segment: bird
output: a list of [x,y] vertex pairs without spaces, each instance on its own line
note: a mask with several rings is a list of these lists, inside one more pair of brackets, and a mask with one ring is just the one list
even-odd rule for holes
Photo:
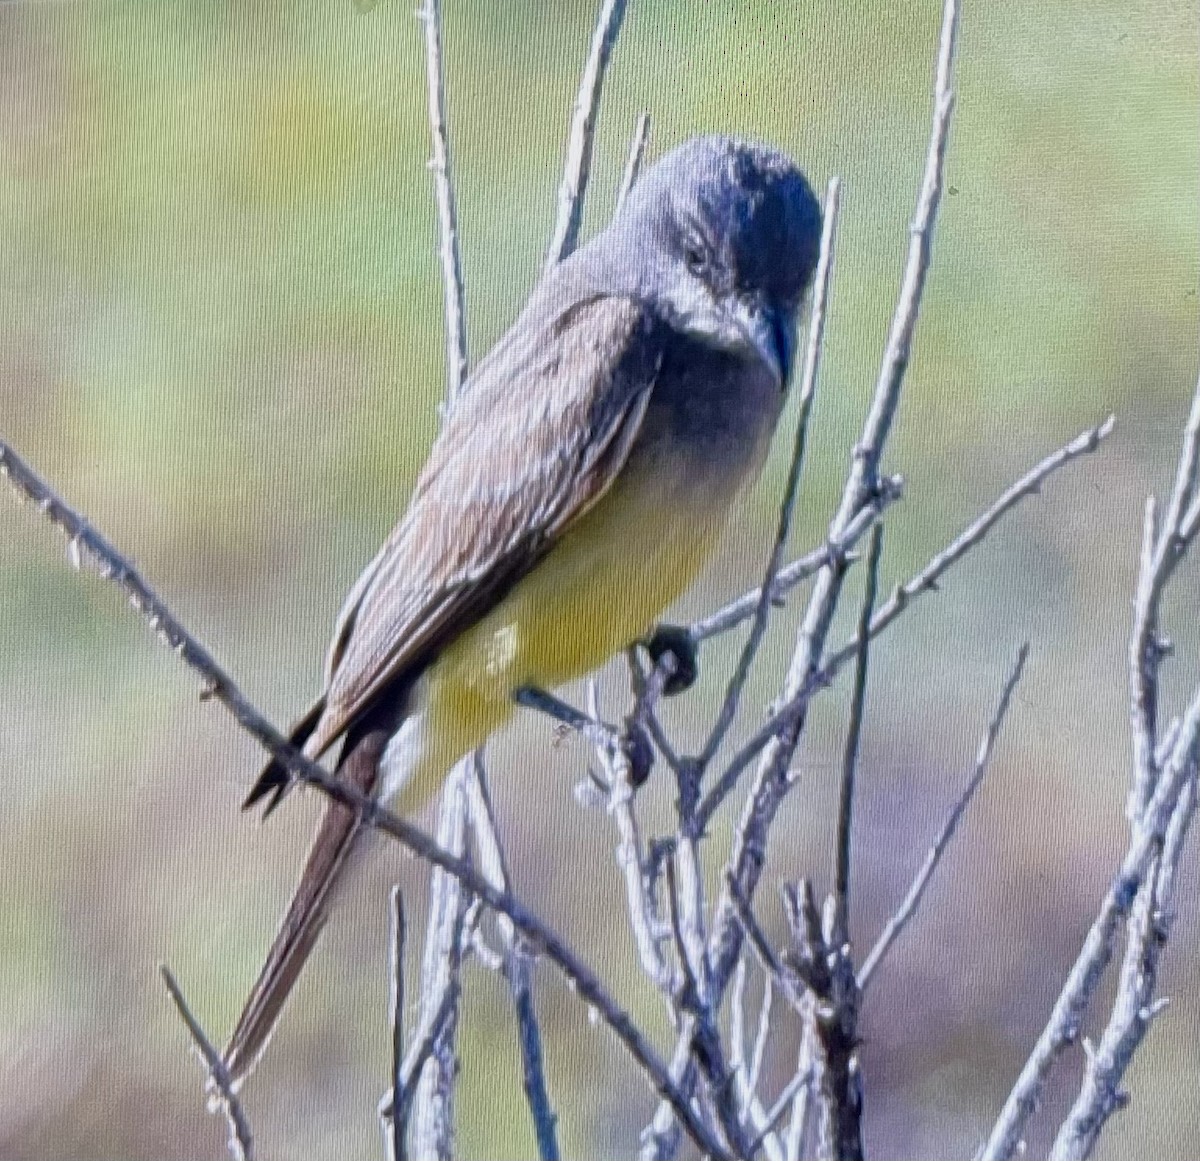
[[[337,746],[336,778],[402,814],[418,809],[452,767],[512,718],[521,688],[549,689],[589,673],[623,648],[649,640],[661,614],[688,588],[717,542],[735,502],[763,466],[791,381],[800,307],[814,276],[820,249],[822,211],[805,175],[787,153],[768,145],[717,135],[691,138],[645,170],[605,229],[544,274],[515,321],[465,381],[445,414],[405,512],[344,600],[326,657],[323,692],[294,728],[290,740],[315,761]],[[278,932],[223,1055],[232,1082],[240,1087],[267,1045],[283,1006],[361,850],[364,825],[357,812],[335,803],[327,807]],[[274,808],[292,781],[285,767],[273,760],[255,783],[244,805]]]

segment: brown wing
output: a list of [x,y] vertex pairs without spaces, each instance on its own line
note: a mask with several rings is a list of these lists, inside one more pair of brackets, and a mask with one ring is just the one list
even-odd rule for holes
[[602,496],[623,464],[639,428],[661,358],[656,320],[631,299],[602,296],[585,299],[555,313],[542,325],[519,324],[471,380],[450,415],[416,487],[409,510],[373,563],[356,605],[345,609],[330,653],[325,708],[309,745],[313,753],[324,749],[367,709],[379,692],[484,614],[541,556],[567,526]]

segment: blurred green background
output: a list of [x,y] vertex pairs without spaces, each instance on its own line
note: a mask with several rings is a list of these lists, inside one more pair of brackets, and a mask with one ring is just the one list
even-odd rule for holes
[[[885,580],[900,580],[1040,455],[1115,410],[1119,428],[1105,449],[1054,479],[877,647],[861,776],[855,940],[869,947],[961,786],[1007,664],[1026,636],[1034,651],[992,774],[912,931],[865,1003],[866,1145],[875,1157],[965,1157],[975,1150],[1046,1014],[1123,843],[1128,750],[1123,669],[1140,514],[1146,492],[1168,484],[1196,368],[1200,93],[1193,2],[966,3],[948,177],[931,279],[889,467],[906,475],[907,497],[890,518]],[[6,2],[0,4],[0,432],[125,550],[263,708],[284,724],[310,697],[340,597],[401,509],[436,424],[443,352],[420,31],[408,3],[262,3]],[[228,1031],[284,905],[318,804],[298,795],[264,828],[237,809],[262,756],[105,586],[64,566],[61,539],[28,510],[0,498],[0,1157],[220,1158],[224,1126],[204,1113],[200,1074],[153,970],[168,960],[214,1038]],[[587,228],[606,220],[636,113],[653,112],[652,156],[698,131],[763,137],[795,153],[819,187],[834,172],[847,183],[828,354],[795,542],[799,552],[821,538],[870,392],[892,304],[925,147],[939,4],[632,0],[605,94]],[[550,229],[567,121],[597,4],[445,0],[446,67],[473,350],[479,356],[511,320],[535,280]],[[245,1097],[266,1157],[380,1157],[375,1101],[386,1086],[386,887],[399,880],[417,914],[425,868],[387,849],[326,937]],[[525,720],[494,748],[493,781],[519,891],[572,937],[665,1045],[661,1004],[637,972],[606,818],[574,801],[585,752]],[[1194,1156],[1200,1127],[1200,930],[1191,860],[1161,985],[1173,999],[1128,1077],[1134,1100],[1105,1137],[1101,1155]],[[563,1149],[570,1157],[629,1155],[654,1102],[640,1077],[547,968],[538,990]],[[463,1157],[529,1157],[533,1148],[503,981],[471,969],[462,1057],[460,1144]],[[773,885],[802,873],[824,881],[846,690],[826,694],[799,757],[805,777],[777,825],[762,910],[779,934]],[[753,582],[765,557],[783,468],[783,439],[743,522],[680,615],[702,611]],[[1170,603],[1172,707],[1200,675],[1196,565],[1188,567]],[[779,614],[752,689],[747,729],[781,676],[800,604]],[[669,715],[686,739],[711,705],[733,651],[709,647],[704,684]],[[1036,1155],[1080,1072],[1071,1053],[1030,1145]],[[796,1033],[782,1017],[769,1067],[782,1085]],[[646,794],[647,818],[662,823],[671,797],[661,778]],[[728,820],[715,827],[713,864],[728,840]],[[621,674],[605,683],[615,713]]]

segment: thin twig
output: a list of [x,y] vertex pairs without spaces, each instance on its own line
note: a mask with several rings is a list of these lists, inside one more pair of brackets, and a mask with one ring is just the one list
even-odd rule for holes
[[651,124],[650,113],[645,111],[639,115],[631,142],[615,205],[614,216],[619,214],[639,175],[645,150],[648,142]]
[[798,395],[796,423],[792,454],[780,508],[775,537],[752,618],[750,631],[730,680],[707,741],[698,760],[701,774],[712,760],[734,720],[746,681],[765,633],[772,605],[771,597],[783,560],[795,508],[804,458],[808,425],[817,389],[832,273],[841,184],[839,178],[833,176],[827,185],[820,248],[804,363]]
[[[790,591],[836,561],[853,561],[856,544],[891,504],[903,497],[903,482],[899,476],[882,479],[880,494],[860,512],[837,541],[830,541],[781,567],[770,593],[772,604],[780,604]],[[688,637],[696,644],[731,630],[753,616],[761,598],[761,587],[749,590],[712,613],[687,626]]]
[[606,1023],[698,1146],[716,1159],[730,1156],[698,1117],[650,1043],[593,972],[557,934],[512,894],[492,888],[467,860],[447,854],[429,835],[329,773],[292,746],[242,694],[232,680],[108,541],[65,504],[7,445],[0,441],[0,472],[50,520],[65,531],[78,550],[97,560],[101,575],[121,588],[135,608],[182,661],[202,677],[208,696],[225,706],[242,728],[299,780],[360,815],[364,823],[391,837],[423,860],[450,873],[489,908],[508,916],[534,949],[555,964],[576,991]]
[[[417,1157],[450,1161],[454,1153],[454,1100],[458,1070],[456,1043],[459,1012],[460,972],[465,947],[470,943],[467,916],[472,901],[457,878],[438,868],[431,877],[427,930],[421,973],[420,1020],[432,1027],[437,1013],[445,1006],[447,995],[454,998],[444,1018],[438,1021],[426,1066],[418,1071],[414,1101],[414,1151]],[[471,756],[457,763],[447,777],[443,787],[437,834],[438,845],[454,857],[464,858],[467,848],[467,783],[471,770]],[[403,1126],[397,1124],[396,1133],[403,1140]]]
[[765,1116],[765,1121],[756,1138],[750,1143],[749,1156],[753,1157],[774,1132],[781,1122],[788,1109],[801,1089],[811,1084],[812,1078],[811,1072],[796,1072]]
[[1127,920],[1152,864],[1161,851],[1183,790],[1193,773],[1200,736],[1200,690],[1184,713],[1171,754],[1164,762],[1153,793],[1133,834],[1128,850],[1110,884],[1046,1024],[1013,1087],[981,1153],[979,1161],[1006,1161],[1019,1152],[1026,1124],[1037,1105],[1051,1070],[1063,1051],[1077,1040],[1082,1020],[1112,954],[1118,926]]
[[748,1147],[748,1154],[752,1157],[759,1148],[765,1148],[769,1161],[784,1161],[781,1145],[777,1136],[767,1126],[767,1113],[756,1093],[770,1028],[770,1009],[773,990],[768,976],[765,981],[753,1054],[749,1064],[745,1058],[745,1020],[744,1011],[747,964],[744,955],[740,960],[732,981],[729,996],[730,1011],[729,1034],[729,1067],[737,1087],[743,1123],[757,1134]]
[[[539,1161],[558,1161],[559,1151],[556,1136],[556,1121],[545,1078],[541,1033],[533,998],[533,961],[522,946],[511,921],[503,914],[498,920],[503,942],[503,967],[516,1014],[524,1090],[534,1126]],[[476,751],[466,786],[468,813],[475,839],[481,870],[488,881],[501,890],[509,890],[507,863],[499,836],[482,756]]]
[[813,1086],[817,1082],[819,1069],[815,1057],[815,1016],[813,999],[809,995],[803,1011],[800,1048],[798,1053],[797,1074],[808,1078],[808,1082],[797,1091],[792,1101],[792,1111],[784,1141],[784,1151],[785,1161],[800,1161],[809,1135],[813,1102],[812,1098]]
[[[1126,805],[1127,818],[1134,821],[1151,793],[1157,773],[1154,752],[1157,723],[1157,674],[1162,647],[1157,628],[1158,612],[1164,580],[1157,565],[1157,502],[1152,494],[1146,502],[1137,582],[1134,601],[1134,624],[1130,639],[1128,662],[1129,709],[1133,755],[1133,783]],[[1193,411],[1200,396],[1197,391]]]
[[456,202],[448,136],[442,59],[440,0],[425,0],[417,15],[424,25],[428,115],[433,156],[428,164],[433,176],[440,237],[439,251],[443,285],[447,381],[446,404],[452,404],[466,379],[468,360],[464,282],[458,236]]
[[1155,999],[1158,961],[1170,935],[1174,917],[1173,898],[1174,877],[1196,805],[1196,782],[1194,774],[1180,797],[1154,874],[1142,886],[1127,924],[1127,944],[1116,995],[1109,1018],[1098,1045],[1088,1053],[1087,1066],[1077,1099],[1059,1130],[1050,1154],[1051,1161],[1082,1161],[1089,1158],[1109,1117],[1129,1102],[1121,1087],[1122,1078],[1157,1014],[1167,1005],[1165,999]]
[[159,964],[159,972],[168,993],[191,1036],[194,1047],[204,1063],[209,1077],[209,1085],[216,1103],[226,1117],[229,1129],[228,1150],[234,1161],[254,1161],[254,1145],[250,1124],[236,1094],[235,1087],[221,1056],[190,1009],[180,987],[165,964]]
[[[926,593],[937,591],[940,579],[948,569],[981,542],[1001,518],[1027,496],[1037,493],[1046,477],[1073,460],[1095,451],[1113,429],[1116,418],[1110,415],[1098,426],[1088,429],[1044,459],[1003,493],[998,499],[908,581],[896,588],[872,619],[870,634],[875,637],[900,616],[914,599]],[[857,639],[847,642],[827,659],[819,679],[825,683],[855,654]]]
[[[646,867],[640,828],[635,809],[635,791],[632,765],[623,748],[608,741],[595,741],[594,746],[603,770],[608,811],[613,818],[618,837],[616,860],[624,881],[631,928],[642,969],[653,983],[666,994],[672,993],[673,974],[660,949],[654,909],[646,881]],[[607,729],[601,721],[597,687],[594,680],[588,684],[589,718],[599,729]],[[638,666],[637,658],[631,658],[631,665]]]
[[1029,652],[1029,644],[1025,643],[1020,647],[1014,664],[1006,678],[997,707],[978,746],[972,775],[934,841],[904,898],[867,956],[858,973],[859,991],[865,991],[872,977],[915,913],[932,878],[958,826],[988,771],[993,750],[1009,708],[1011,698],[1022,676]]
[[758,1025],[752,1050],[747,1079],[748,1088],[752,1094],[756,1092],[760,1081],[771,1030],[771,1016],[773,1004],[774,986],[770,976],[765,976],[760,1004]]
[[400,1149],[396,1161],[405,1161],[408,1156],[407,1143],[407,1130],[421,1077],[458,1005],[460,994],[460,984],[456,975],[449,987],[442,993],[438,1007],[420,1024],[404,1057],[393,1090],[380,1106],[380,1115],[391,1120],[395,1127],[394,1141]]
[[789,1001],[796,1005],[799,999],[799,993],[783,965],[771,946],[760,926],[750,904],[734,878],[730,875],[727,880],[727,887],[737,915],[738,921],[766,977],[775,981]]
[[[999,520],[1028,496],[1037,494],[1048,477],[1077,458],[1094,452],[1113,429],[1116,418],[1110,415],[1104,422],[1087,430],[1043,459],[1012,485],[907,583],[900,588],[878,612],[872,626],[872,635],[880,632],[903,611],[911,599],[925,592],[936,591],[941,575],[984,539]],[[782,569],[772,591],[772,600],[781,599],[790,589],[831,564],[835,556],[844,557],[882,510],[861,513],[851,527],[855,537],[815,549]],[[758,602],[760,590],[756,589],[743,595],[713,614],[689,626],[689,636],[698,642],[733,628],[751,615]],[[854,654],[855,642],[846,643],[827,663],[826,669],[837,670]]]
[[590,171],[595,132],[603,84],[613,49],[624,17],[627,0],[602,0],[587,59],[574,105],[566,159],[558,196],[558,212],[544,267],[549,270],[572,253],[578,241]]
[[[995,525],[1027,496],[1037,494],[1045,480],[1056,471],[1084,455],[1094,452],[1114,428],[1112,415],[1100,425],[1090,428],[1040,461],[1009,488],[907,582],[897,587],[872,618],[871,637],[877,636],[893,624],[923,594],[939,591],[941,578],[985,539]],[[856,652],[858,645],[857,635],[829,656],[823,665],[802,684],[794,697],[779,708],[738,750],[697,810],[698,822],[705,827],[752,761],[779,732],[805,713],[811,696],[829,685]],[[735,604],[746,601],[745,595]]]
[[392,1035],[392,1114],[387,1120],[387,1130],[390,1136],[392,1161],[402,1161],[406,1151],[404,1126],[395,1113],[399,1103],[395,1099],[395,1094],[402,1091],[402,1068],[404,1057],[404,966],[406,935],[406,920],[401,889],[393,885],[390,897],[390,908],[392,932],[389,1006]]
[[1134,779],[1126,813],[1132,821],[1138,816],[1152,793],[1157,774],[1154,755],[1157,736],[1158,668],[1166,649],[1159,632],[1159,616],[1162,597],[1174,571],[1188,552],[1200,526],[1195,517],[1197,477],[1200,472],[1200,378],[1193,395],[1172,491],[1160,528],[1155,529],[1155,498],[1148,498],[1135,601],[1134,626],[1130,641],[1129,660],[1130,714],[1134,753]]
[[857,651],[849,720],[844,751],[835,840],[833,938],[832,942],[839,947],[849,942],[849,930],[851,858],[855,786],[859,749],[864,712],[870,641],[868,630],[876,599],[883,538],[881,524],[873,527],[869,546],[865,586],[858,624],[859,647]]

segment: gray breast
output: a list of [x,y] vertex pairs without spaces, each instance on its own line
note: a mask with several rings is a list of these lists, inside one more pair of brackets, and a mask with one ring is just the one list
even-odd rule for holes
[[668,449],[695,461],[697,469],[737,474],[756,470],[769,442],[783,404],[783,394],[767,370],[756,362],[702,344],[678,333],[667,343],[664,360],[650,400],[641,442],[659,452]]

